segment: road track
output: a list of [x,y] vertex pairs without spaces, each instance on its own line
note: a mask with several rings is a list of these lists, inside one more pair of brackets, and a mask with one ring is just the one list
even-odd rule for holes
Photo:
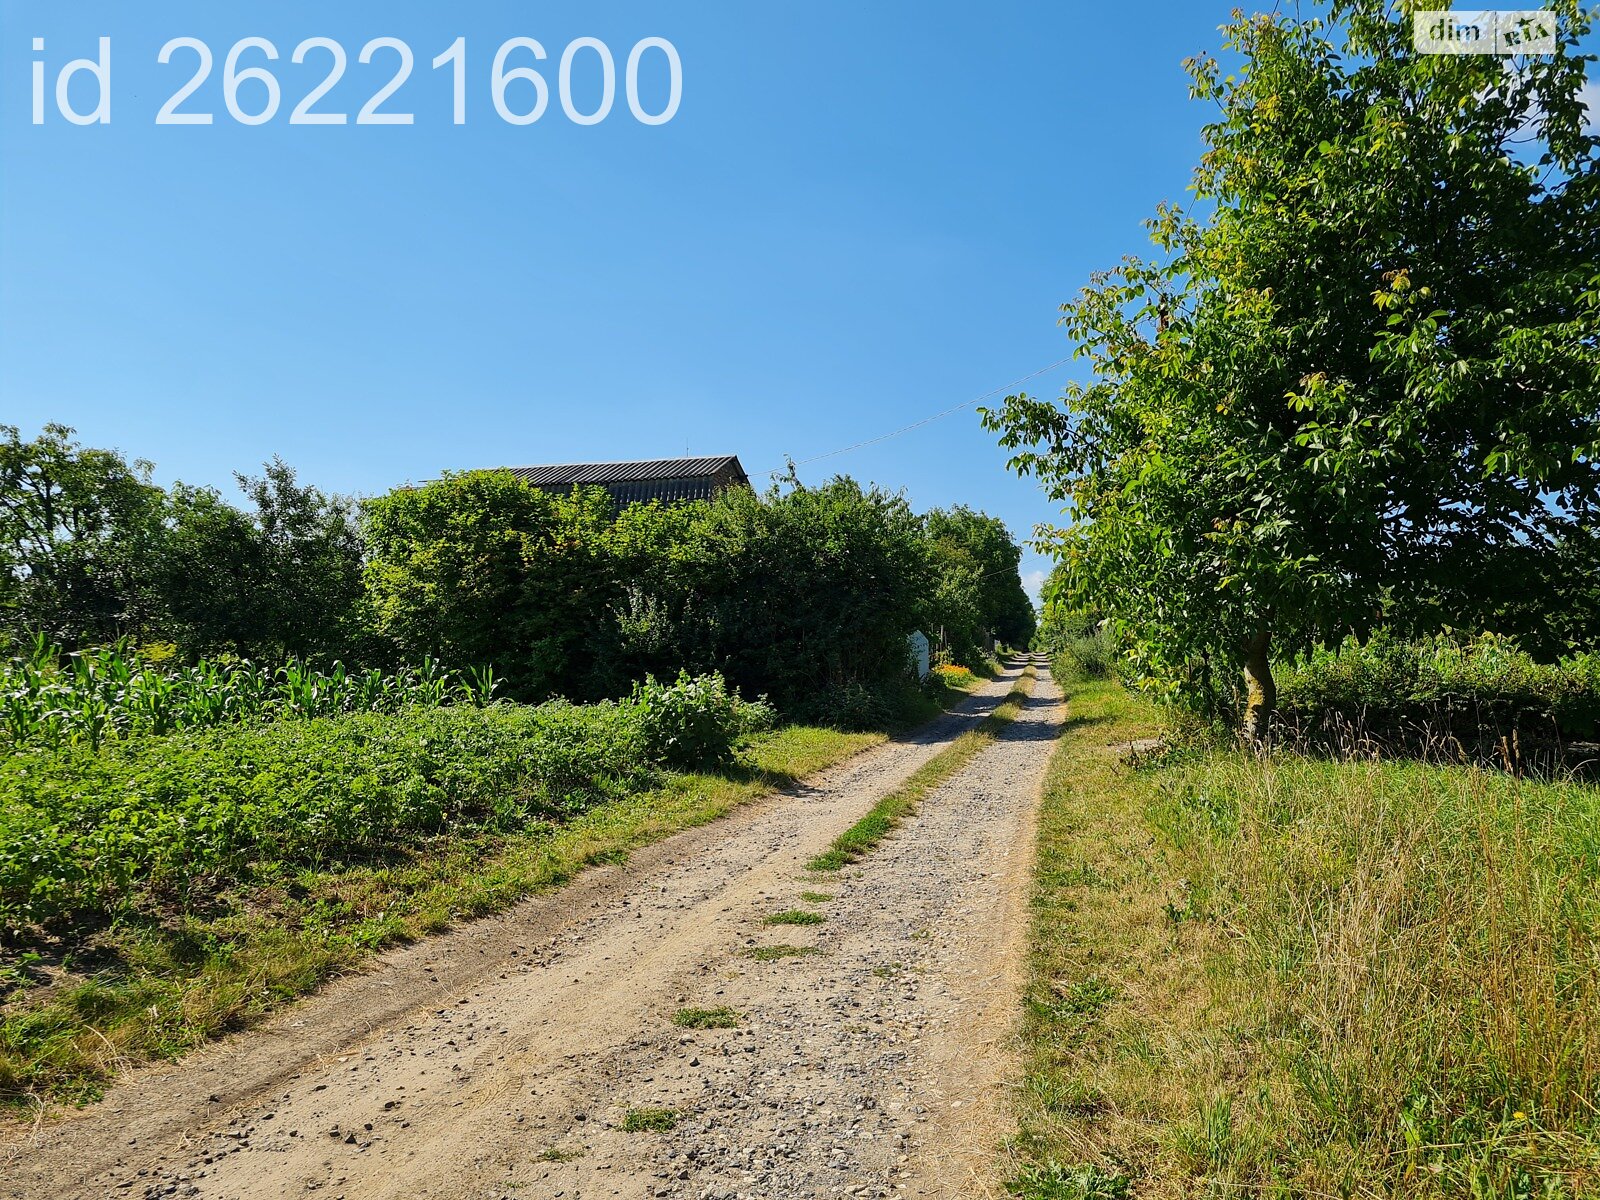
[[[657,1197],[703,1200],[852,1196],[973,1197],[994,1194],[994,1149],[1010,1127],[1004,1095],[1021,987],[1034,820],[1043,772],[1063,715],[1059,693],[1043,668],[1032,697],[996,741],[925,799],[919,812],[865,860],[824,882],[805,875],[803,863],[997,704],[1021,670],[1015,666],[943,719],[717,821],[637,852],[626,866],[594,868],[560,891],[406,948],[177,1065],[136,1070],[87,1111],[0,1136],[0,1196],[10,1200],[193,1197],[215,1200],[501,1200]],[[688,1030],[672,1024],[678,1008],[727,1006],[742,1014],[736,1029]],[[624,1132],[625,1114],[649,1108],[677,1112],[671,1131]],[[764,917],[800,907],[827,914],[819,926],[765,926]],[[783,943],[816,951],[767,961],[750,952]],[[806,890],[833,896],[809,904]]]

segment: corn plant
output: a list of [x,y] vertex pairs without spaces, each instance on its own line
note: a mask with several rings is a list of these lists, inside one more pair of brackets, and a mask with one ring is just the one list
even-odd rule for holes
[[23,653],[0,665],[0,741],[16,746],[101,745],[108,740],[169,734],[181,729],[282,718],[309,718],[356,712],[392,712],[409,707],[491,703],[497,684],[492,668],[478,668],[460,676],[430,659],[388,675],[378,670],[352,671],[339,661],[324,670],[294,659],[272,670],[248,661],[203,660],[186,667],[165,667],[146,662],[126,642],[68,653],[40,637]]

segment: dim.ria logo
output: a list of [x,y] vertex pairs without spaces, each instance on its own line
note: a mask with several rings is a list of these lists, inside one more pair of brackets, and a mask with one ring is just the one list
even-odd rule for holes
[[1420,53],[1433,54],[1535,55],[1556,53],[1556,28],[1554,12],[1541,10],[1418,10],[1413,17],[1414,48]]

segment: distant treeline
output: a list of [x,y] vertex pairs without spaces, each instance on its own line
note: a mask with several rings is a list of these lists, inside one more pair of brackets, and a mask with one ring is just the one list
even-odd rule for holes
[[214,488],[155,485],[149,463],[78,445],[66,427],[50,426],[31,441],[0,425],[0,641],[20,646],[40,636],[70,648],[130,639],[145,646],[168,645],[179,660],[227,654],[275,664],[289,658],[371,668],[433,659],[454,672],[491,666],[514,699],[612,697],[643,676],[718,671],[747,695],[765,694],[790,712],[864,719],[905,676],[907,635],[923,628],[950,660],[975,666],[992,638],[1024,646],[1033,634],[1034,614],[1018,577],[1019,548],[1000,521],[963,507],[917,515],[903,497],[841,477],[813,489],[794,482],[761,494],[738,488],[711,502],[617,508],[602,488],[545,493],[504,472],[470,472],[358,502],[305,485],[278,459],[258,477],[237,476],[246,504],[234,505]]

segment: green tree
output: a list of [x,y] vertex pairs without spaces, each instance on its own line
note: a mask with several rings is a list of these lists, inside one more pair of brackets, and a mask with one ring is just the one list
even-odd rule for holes
[[150,481],[151,463],[137,460],[130,464],[118,451],[81,448],[69,427],[50,423],[35,439],[24,442],[17,427],[0,425],[0,630],[15,640],[38,632],[69,646],[149,633],[159,609],[149,570],[164,533],[165,493]]
[[214,489],[175,486],[170,499],[170,528],[162,547],[160,570],[165,609],[173,638],[192,656],[226,650],[274,661],[285,657],[318,658],[361,656],[360,606],[363,599],[363,551],[351,501],[299,483],[294,470],[275,457],[259,477],[235,476],[252,509],[247,513],[227,503]]
[[838,696],[877,696],[907,679],[909,634],[916,627],[927,585],[921,526],[903,498],[840,476],[818,487],[792,486],[762,495],[734,488],[710,503],[669,508],[636,506],[621,514],[617,545],[629,556],[621,575],[628,583],[623,619],[623,660],[631,674],[718,670],[748,695],[766,694],[788,711],[834,717]]
[[1270,656],[1388,623],[1415,632],[1485,612],[1484,591],[1504,571],[1524,580],[1590,521],[1600,485],[1600,216],[1595,149],[1579,96],[1586,60],[1574,48],[1589,27],[1575,0],[1558,0],[1560,54],[1511,60],[1414,54],[1409,16],[1391,17],[1386,0],[1331,0],[1313,16],[1238,16],[1224,29],[1242,65],[1227,75],[1208,57],[1190,62],[1194,96],[1220,110],[1194,178],[1195,213],[1163,207],[1151,225],[1161,262],[1130,261],[1093,279],[1062,320],[1095,370],[1092,382],[1071,385],[1060,405],[1019,395],[985,417],[1022,471],[1038,474],[1073,517],[1058,543],[1074,603],[1103,607],[1123,635],[1126,670],[1197,702],[1229,696],[1242,667],[1245,733],[1263,738],[1275,698]]
[[1038,622],[1038,647],[1048,653],[1058,653],[1067,643],[1096,634],[1106,616],[1099,608],[1085,607],[1075,601],[1064,565],[1058,563],[1052,570],[1042,589],[1042,610]]
[[930,632],[942,632],[955,660],[974,666],[987,654],[990,641],[997,638],[1011,645],[1028,645],[1034,631],[1035,614],[1019,577],[1021,550],[1002,521],[962,505],[948,510],[932,510],[924,518],[934,584],[926,619]]
[[325,657],[348,652],[354,641],[363,591],[363,544],[357,527],[355,505],[346,497],[324,493],[313,485],[299,483],[294,471],[276,456],[264,466],[262,476],[235,475],[240,487],[251,504],[263,560],[263,586],[257,598],[266,646],[276,645],[283,654],[301,657]]
[[541,491],[500,470],[451,474],[421,487],[401,489],[364,502],[363,525],[369,549],[366,584],[376,632],[404,656],[432,655],[454,670],[492,664],[515,697],[534,700],[557,692],[585,696],[604,690],[605,668],[613,647],[614,609],[621,596],[611,544],[614,505],[603,488],[584,488],[565,495]]
[[157,571],[167,623],[164,633],[193,658],[226,651],[255,656],[261,628],[254,603],[263,568],[259,534],[247,514],[225,501],[217,490],[177,483],[169,494],[169,527]]

